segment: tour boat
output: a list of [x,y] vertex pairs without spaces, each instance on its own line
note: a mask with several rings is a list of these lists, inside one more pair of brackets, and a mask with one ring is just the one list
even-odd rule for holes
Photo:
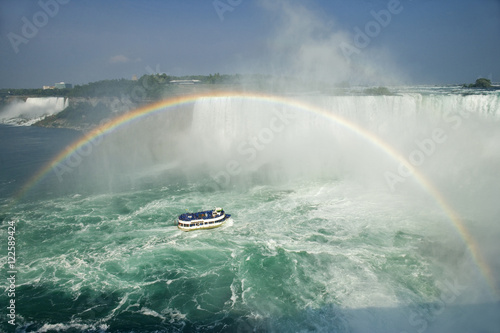
[[180,215],[178,219],[177,224],[178,228],[184,231],[189,231],[201,229],[209,229],[218,227],[222,225],[230,218],[231,214],[226,214],[222,208],[216,208],[212,210],[193,213],[185,213]]

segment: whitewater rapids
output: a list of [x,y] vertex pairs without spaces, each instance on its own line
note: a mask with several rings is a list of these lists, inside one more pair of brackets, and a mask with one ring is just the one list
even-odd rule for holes
[[[465,95],[432,90],[434,94],[405,91],[398,96],[300,96],[302,102],[316,106],[365,130],[360,134],[322,114],[267,100],[222,97],[198,99],[191,107],[178,107],[131,124],[125,130],[109,133],[85,155],[73,156],[59,174],[52,172],[18,202],[2,201],[1,239],[7,239],[7,222],[15,221],[18,230],[17,281],[16,296],[19,330],[28,332],[75,331],[100,332],[162,331],[247,332],[255,331],[388,332],[499,331],[498,263],[499,209],[494,200],[500,196],[497,172],[500,163],[498,117],[500,109],[499,94]],[[233,217],[223,228],[186,233],[176,229],[175,218],[186,211],[206,210],[219,205]],[[406,158],[419,149],[425,158],[417,167],[421,179],[399,175],[400,160],[361,134],[370,132],[376,135]],[[472,250],[438,200],[422,186],[422,178],[432,184],[460,217],[478,248]],[[419,143],[434,139],[433,152],[428,155]],[[473,250],[480,250],[489,272],[479,266]],[[402,178],[391,187],[385,175],[389,172]],[[447,140],[435,141],[432,133],[441,128]],[[20,156],[16,163],[29,162],[35,155]],[[4,305],[8,296],[3,293],[0,300]]]

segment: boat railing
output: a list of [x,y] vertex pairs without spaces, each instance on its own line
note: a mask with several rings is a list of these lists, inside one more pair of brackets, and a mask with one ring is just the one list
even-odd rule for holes
[[203,220],[210,219],[222,216],[225,214],[223,210],[221,212],[220,210],[220,215],[213,216],[213,211],[207,211],[194,214],[190,213],[186,213],[179,216],[179,220],[188,221],[199,220]]

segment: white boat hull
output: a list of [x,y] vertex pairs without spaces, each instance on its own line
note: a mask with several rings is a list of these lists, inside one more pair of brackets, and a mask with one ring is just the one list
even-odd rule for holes
[[224,215],[217,216],[213,218],[207,218],[192,220],[194,219],[186,220],[182,220],[180,217],[177,221],[178,228],[184,231],[190,231],[204,229],[210,229],[219,227],[223,225],[230,218],[230,214],[222,214]]

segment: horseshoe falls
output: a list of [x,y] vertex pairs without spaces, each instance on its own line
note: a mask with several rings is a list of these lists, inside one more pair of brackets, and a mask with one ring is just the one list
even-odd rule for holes
[[[141,115],[74,146],[82,133],[63,129],[0,126],[1,180],[0,237],[4,254],[0,258],[3,268],[8,267],[7,242],[15,225],[15,327],[7,322],[10,283],[6,272],[0,282],[1,330],[24,332],[495,332],[500,332],[499,312],[500,266],[498,262],[500,171],[500,94],[488,90],[468,95],[458,87],[398,87],[391,96],[264,95],[247,93],[200,97]],[[176,218],[184,212],[210,209],[221,206],[233,217],[221,228],[188,232],[177,229]]]

